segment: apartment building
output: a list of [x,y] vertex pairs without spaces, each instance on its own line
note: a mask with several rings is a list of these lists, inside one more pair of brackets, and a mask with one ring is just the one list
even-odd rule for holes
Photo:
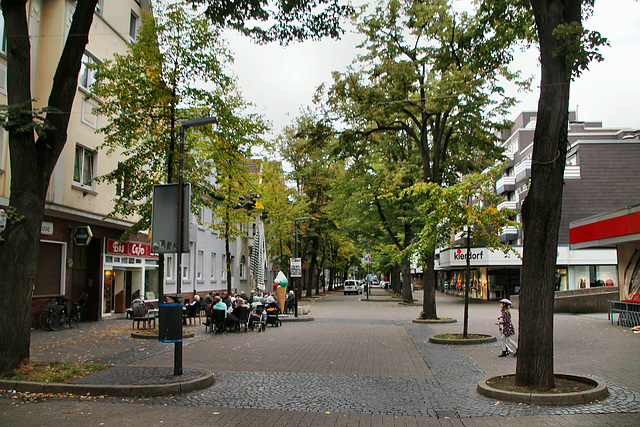
[[[570,112],[570,119],[568,136],[570,145],[567,155],[564,182],[562,214],[557,253],[556,290],[568,290],[601,286],[618,285],[616,249],[604,247],[571,249],[569,239],[569,225],[572,221],[620,208],[640,202],[638,187],[640,171],[636,166],[640,160],[640,143],[637,130],[629,129],[605,128],[601,122],[578,122],[575,112]],[[497,207],[513,209],[517,212],[516,219],[522,223],[521,209],[529,188],[536,112],[522,112],[516,119],[512,128],[502,134],[502,146],[508,159],[508,163],[496,184],[496,192],[505,200]],[[472,297],[487,299],[498,299],[519,293],[521,260],[513,255],[508,256],[499,251],[493,252],[481,246],[471,249],[472,284]],[[457,292],[465,282],[466,253],[464,248],[452,247],[439,252],[436,262],[440,285],[446,290]],[[500,240],[512,246],[522,255],[523,230],[516,228],[505,228],[500,231]],[[464,245],[464,236],[462,232],[456,238],[456,245]]]
[[[133,223],[133,219],[104,219],[111,210],[116,193],[115,187],[96,182],[94,178],[116,168],[118,157],[108,157],[98,149],[104,138],[95,131],[106,124],[106,119],[92,114],[98,101],[87,96],[92,80],[92,73],[84,66],[81,71],[69,125],[67,142],[53,173],[46,199],[44,220],[41,229],[40,262],[35,284],[32,308],[32,319],[36,319],[48,299],[60,295],[76,299],[85,292],[90,297],[85,311],[88,319],[98,319],[125,308],[135,296],[144,293],[148,284],[157,282],[158,260],[150,252],[150,246],[145,235],[132,236],[126,241],[120,241],[124,230]],[[31,92],[38,108],[48,99],[54,73],[68,33],[75,7],[75,1],[32,0],[27,2],[28,26],[31,38]],[[124,0],[116,3],[100,0],[97,5],[83,63],[103,61],[112,57],[114,53],[125,54],[128,43],[136,37],[143,11],[150,8],[147,0]],[[7,134],[0,131],[0,205],[5,208],[9,204],[10,174]],[[7,103],[5,81],[6,57],[0,53],[0,102]]]

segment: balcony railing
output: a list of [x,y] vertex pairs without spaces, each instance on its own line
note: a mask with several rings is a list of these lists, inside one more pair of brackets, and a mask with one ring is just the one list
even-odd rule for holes
[[564,179],[579,179],[581,178],[580,167],[581,166],[575,165],[567,165],[565,166],[564,175]]
[[503,194],[507,192],[511,192],[515,190],[515,186],[516,180],[515,176],[507,176],[499,179],[496,183],[496,192],[498,195]]
[[517,240],[518,236],[518,228],[516,227],[504,227],[501,231],[499,237],[500,241],[502,242],[513,241]]
[[506,209],[516,210],[517,208],[517,202],[515,201],[505,201],[499,204],[498,203],[497,210]]
[[515,166],[515,179],[516,183],[520,183],[531,177],[531,160],[524,160]]

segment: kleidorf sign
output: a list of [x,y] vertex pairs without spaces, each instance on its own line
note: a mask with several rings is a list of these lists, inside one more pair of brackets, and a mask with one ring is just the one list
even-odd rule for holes
[[[468,257],[472,267],[512,266],[517,266],[521,265],[521,260],[513,253],[505,254],[499,250],[492,251],[484,247],[475,247],[470,250]],[[436,265],[437,270],[453,267],[462,267],[466,266],[467,258],[467,252],[466,248],[449,248],[440,252]],[[522,247],[515,247],[516,251],[522,254]]]
[[144,243],[126,241],[122,242],[112,239],[108,239],[107,244],[106,253],[110,255],[131,256],[146,258],[154,258],[158,256],[151,253],[151,245]]

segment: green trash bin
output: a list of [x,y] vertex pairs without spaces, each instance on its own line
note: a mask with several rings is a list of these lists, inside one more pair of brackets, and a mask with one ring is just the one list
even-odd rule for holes
[[169,343],[182,342],[182,314],[183,308],[181,303],[161,303],[159,306],[159,341],[162,342]]

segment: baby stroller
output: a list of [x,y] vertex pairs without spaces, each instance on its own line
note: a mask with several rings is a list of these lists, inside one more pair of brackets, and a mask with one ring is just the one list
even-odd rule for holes
[[273,326],[277,327],[281,325],[282,321],[278,318],[279,310],[277,303],[268,303],[266,307],[267,319],[266,323]]
[[267,312],[265,307],[261,304],[257,304],[252,307],[251,312],[249,316],[249,320],[248,327],[253,331],[255,327],[260,332],[266,329],[267,319]]

